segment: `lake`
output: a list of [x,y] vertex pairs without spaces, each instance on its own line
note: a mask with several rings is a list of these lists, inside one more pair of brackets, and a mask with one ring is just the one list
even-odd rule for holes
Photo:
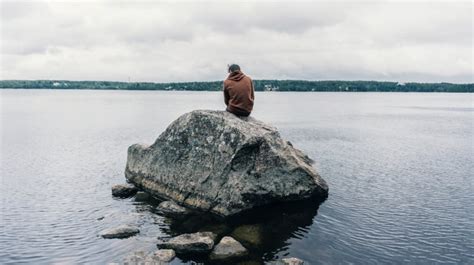
[[[282,136],[315,160],[315,167],[329,185],[329,198],[321,204],[308,203],[270,210],[244,222],[261,227],[265,239],[252,253],[247,264],[258,264],[292,256],[305,260],[309,264],[378,264],[382,263],[441,264],[474,264],[474,94],[414,93],[371,93],[257,92],[253,117],[278,127]],[[134,199],[119,199],[111,197],[111,185],[125,182],[124,172],[128,146],[139,142],[151,144],[166,127],[180,115],[195,109],[223,109],[222,94],[217,92],[56,90],[14,90],[4,89],[0,91],[1,117],[1,217],[0,264],[63,264],[120,262],[126,255],[137,250],[155,251],[158,237],[165,238],[206,223],[201,220],[191,220],[186,225],[156,214],[156,200],[141,202]],[[135,225],[142,231],[137,236],[126,239],[103,239],[98,236],[99,231],[124,223]],[[171,264],[192,263],[192,258],[176,258]]]

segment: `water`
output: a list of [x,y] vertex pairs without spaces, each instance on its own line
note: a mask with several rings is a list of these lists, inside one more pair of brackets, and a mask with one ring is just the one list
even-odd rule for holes
[[[257,217],[226,225],[227,229],[243,224],[257,225],[264,235],[263,243],[253,250],[250,259],[260,262],[267,262],[287,256],[299,257],[311,264],[374,264],[379,263],[460,264],[474,263],[474,191],[473,187],[474,119],[473,94],[373,93],[257,93],[254,117],[277,126],[283,136],[314,159],[316,168],[329,184],[329,198],[322,204],[309,203],[268,211]],[[110,188],[113,184],[123,183],[127,147],[136,142],[152,143],[168,124],[182,114],[195,109],[222,109],[222,94],[214,92],[102,91],[28,90],[1,90],[1,216],[0,263],[62,264],[119,262],[127,254],[136,250],[156,251],[157,237],[166,237],[211,225],[211,221],[190,220],[186,223],[171,220],[155,213],[156,201],[138,202],[132,199],[112,199]],[[103,239],[97,236],[100,231],[123,223],[138,225],[141,231],[140,235],[126,239]],[[174,259],[173,264],[191,263],[192,256]]]

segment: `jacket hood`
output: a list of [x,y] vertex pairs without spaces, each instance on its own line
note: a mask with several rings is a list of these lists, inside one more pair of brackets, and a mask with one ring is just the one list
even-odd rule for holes
[[228,80],[239,81],[245,77],[245,73],[244,75],[241,71],[237,71],[230,73],[228,77],[227,78]]

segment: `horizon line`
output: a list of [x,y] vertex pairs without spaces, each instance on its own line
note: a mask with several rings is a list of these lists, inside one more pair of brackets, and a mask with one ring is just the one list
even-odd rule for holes
[[[369,82],[392,83],[402,83],[406,84],[410,83],[427,84],[443,84],[466,85],[474,85],[474,82],[469,83],[469,82],[464,83],[444,82],[445,81],[439,82],[411,81],[404,81],[372,80],[355,80],[333,79],[320,79],[316,80],[302,79],[251,79],[254,81],[293,81],[316,82]],[[170,81],[166,82],[158,81],[127,81],[105,80],[79,80],[57,79],[0,79],[0,82],[9,81],[56,81],[79,82],[104,82],[127,83],[149,83],[160,84],[183,83],[202,83],[219,82],[223,82],[225,79],[219,80],[197,81]]]

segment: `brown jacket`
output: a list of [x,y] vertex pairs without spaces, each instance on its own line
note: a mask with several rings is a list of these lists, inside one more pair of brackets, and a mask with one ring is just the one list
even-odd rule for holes
[[254,102],[254,90],[253,83],[250,77],[247,76],[240,71],[236,71],[229,74],[227,78],[224,82],[224,100],[227,107],[227,111],[235,114],[239,116],[249,116],[253,108]]

